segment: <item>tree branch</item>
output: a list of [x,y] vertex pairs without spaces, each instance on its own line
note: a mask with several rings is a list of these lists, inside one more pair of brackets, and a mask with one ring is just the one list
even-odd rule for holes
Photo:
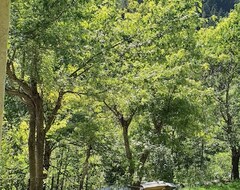
[[[60,19],[66,11],[68,9],[72,6],[73,6],[74,0],[72,0],[72,2],[67,5],[65,9],[63,9],[59,12],[58,13],[55,17],[50,17],[52,18],[48,20],[44,20],[36,24],[35,28],[32,29],[23,33],[26,37],[35,38],[37,35],[36,31],[41,30],[47,30],[50,25],[52,25],[52,24]],[[53,2],[55,3],[59,2],[57,1]],[[54,3],[52,6],[54,7]]]
[[112,106],[110,106],[110,105],[105,102],[107,101],[103,101],[106,106],[118,119],[122,126],[123,124],[126,127],[128,127],[130,124],[132,120],[138,109],[137,108],[133,110],[129,117],[128,118],[124,117],[124,115],[119,111],[118,110],[116,105]]
[[[86,65],[92,61],[98,56],[104,53],[104,51],[102,50],[98,52],[88,59],[83,63],[83,67],[81,67],[77,69],[72,73],[68,76],[70,77],[74,77],[75,78],[80,75],[87,71],[93,67],[93,65],[92,65],[85,70],[81,73],[78,76],[77,72],[84,68],[85,66],[86,68]],[[117,43],[106,48],[105,51],[107,51],[116,47],[119,45],[123,44],[125,41],[126,40],[121,40],[123,41],[117,42]]]
[[121,114],[114,109],[108,104],[107,104],[105,100],[103,102],[110,111],[118,118],[119,118],[119,114]]
[[45,135],[50,129],[55,120],[57,114],[60,108],[61,108],[62,102],[64,95],[65,93],[66,95],[66,92],[60,91],[56,102],[55,105],[55,106],[50,115],[47,119],[46,126],[46,127],[44,130]]
[[30,87],[26,82],[22,80],[17,77],[14,71],[13,63],[10,61],[8,61],[7,64],[7,70],[6,68],[7,75],[11,81],[12,80],[14,82],[15,82],[23,89],[24,93],[28,94],[30,96],[32,92]]
[[5,89],[7,94],[19,97],[25,104],[32,107],[34,105],[30,96],[23,92],[22,92],[19,90],[7,88]]
[[127,125],[128,126],[129,126],[132,120],[138,109],[137,108],[134,110],[133,111],[130,115],[128,119],[126,119]]

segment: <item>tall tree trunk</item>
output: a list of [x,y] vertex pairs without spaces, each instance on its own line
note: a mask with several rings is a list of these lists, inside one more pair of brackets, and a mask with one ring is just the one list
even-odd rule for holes
[[43,168],[44,160],[44,142],[45,138],[44,129],[44,114],[42,101],[40,97],[38,97],[38,98],[36,101],[36,156],[36,189],[38,190],[42,190],[43,188],[43,178],[44,180],[43,172],[44,166]]
[[10,0],[0,0],[0,153],[1,151],[2,132],[3,116],[4,103],[5,87],[6,67],[7,57],[7,44],[9,27],[10,15]]
[[84,185],[84,181],[87,175],[89,167],[89,161],[91,154],[92,147],[93,146],[89,145],[86,152],[86,157],[85,161],[83,165],[83,169],[80,180],[79,185],[79,190],[83,190]]
[[32,190],[42,190],[43,188],[43,178],[44,180],[43,174],[44,152],[44,141],[45,137],[44,128],[44,114],[42,100],[35,89],[34,88],[32,89],[33,93],[33,106],[29,108],[30,118],[29,127],[30,129],[28,142],[29,154],[29,162],[30,180],[30,184],[29,189]]
[[44,146],[44,142],[45,136],[44,138],[44,133],[39,132],[39,130],[43,129],[43,121],[42,114],[44,113],[36,113],[36,111],[34,111],[30,113],[30,121],[29,125],[30,129],[28,141],[29,155],[29,161],[30,181],[30,190],[42,190],[43,188],[43,178],[44,180],[43,171]]
[[128,130],[128,125],[127,125],[123,123],[122,124],[122,128],[124,143],[126,154],[127,160],[128,158],[129,166],[129,171],[128,169],[129,174],[129,178],[131,183],[132,183],[133,177],[135,170],[134,162],[133,160],[132,153],[129,141]]
[[233,180],[238,180],[239,178],[239,161],[240,155],[238,150],[236,149],[238,148],[232,148],[232,174],[231,176]]
[[35,153],[35,132],[36,128],[35,119],[35,113],[32,109],[32,111],[30,111],[29,131],[28,143],[29,159],[29,174],[30,172],[29,189],[31,190],[35,190],[36,176],[36,170]]

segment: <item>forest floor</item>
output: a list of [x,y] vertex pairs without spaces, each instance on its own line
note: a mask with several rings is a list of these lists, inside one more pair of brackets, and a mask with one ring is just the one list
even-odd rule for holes
[[182,190],[240,190],[240,181],[237,182],[233,182],[228,184],[220,184],[207,186],[197,187],[187,187]]

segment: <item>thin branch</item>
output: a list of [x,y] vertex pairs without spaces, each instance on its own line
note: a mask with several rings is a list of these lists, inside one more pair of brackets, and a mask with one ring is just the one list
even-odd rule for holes
[[92,68],[94,65],[91,65],[85,69],[80,73],[78,75],[76,72],[74,76],[77,77],[81,76]]
[[9,58],[8,62],[12,63],[15,58],[17,50],[17,48],[14,48],[13,51],[13,53],[11,57],[9,56],[11,55],[8,56]]
[[[95,59],[95,58],[104,53],[104,51],[107,51],[116,47],[124,43],[125,41],[126,40],[121,40],[123,41],[118,42],[115,44],[108,47],[104,50],[102,50],[98,52],[88,59],[82,64],[85,66],[81,67],[80,67],[74,71],[74,72],[69,75],[69,77],[75,77],[75,78],[80,75],[76,75],[78,74],[76,73],[79,71],[85,67],[86,67],[86,65]],[[89,67],[88,66],[87,71],[93,67],[93,65]],[[81,75],[82,73],[79,74]]]
[[33,103],[31,97],[25,93],[15,89],[6,88],[6,90],[5,88],[7,94],[19,97],[21,100],[29,106],[33,106]]
[[171,89],[169,89],[168,94],[167,108],[167,115],[169,113],[171,106],[171,104],[173,99],[173,95],[175,92],[177,88],[176,84],[171,92]]
[[[24,92],[30,96],[31,94],[31,89],[27,83],[23,80],[19,79],[16,75],[13,68],[13,63],[9,61],[7,63],[7,75],[9,78],[11,80],[17,83],[24,91]],[[12,66],[12,70],[11,68]]]
[[119,118],[119,112],[116,112],[116,110],[112,108],[109,104],[107,104],[105,100],[103,102],[106,106],[115,116]]
[[123,125],[128,127],[130,124],[132,120],[138,109],[137,108],[133,110],[129,117],[128,118],[124,117],[124,115],[118,110],[116,105],[112,106],[110,106],[110,105],[105,102],[107,101],[103,101],[103,102],[110,111],[112,111],[112,112],[118,119],[122,126]]
[[49,131],[53,123],[54,123],[59,110],[61,109],[62,101],[64,97],[67,93],[78,95],[78,96],[83,95],[88,95],[88,93],[83,93],[71,91],[62,91],[62,89],[59,93],[54,109],[51,112],[51,113],[47,119],[46,124],[47,122],[46,126],[45,131],[44,129],[45,134]]
[[[57,17],[51,17],[51,19],[47,21],[46,20],[39,23],[37,23],[37,25],[31,30],[27,31],[23,33],[24,35],[29,36],[32,38],[35,38],[37,36],[36,31],[40,29],[41,30],[47,30],[49,26],[60,19],[66,11],[66,10],[72,6],[73,6],[74,0],[70,3],[70,4],[66,6],[66,9],[61,9],[63,10],[57,13],[59,14],[55,16]],[[55,3],[57,2],[56,0]]]
[[47,122],[45,130],[44,129],[45,134],[49,131],[56,118],[58,112],[61,107],[63,98],[65,96],[63,95],[67,93],[66,92],[60,91],[58,97],[57,102],[56,100],[55,106],[50,115],[47,119]]
[[218,96],[214,97],[216,96],[212,97],[217,101],[219,102],[217,103],[224,104],[225,104],[222,98]]
[[[115,44],[111,45],[110,46],[103,50],[101,50],[88,59],[83,63],[83,67],[80,67],[74,71],[74,72],[69,75],[69,77],[73,77],[75,78],[82,74],[81,72],[78,76],[77,73],[77,72],[81,70],[82,69],[87,66],[87,64],[94,60],[96,57],[104,53],[104,51],[107,51],[112,49],[124,43],[124,42],[132,40],[135,35],[134,36],[126,38],[124,40],[120,41]],[[162,38],[163,35],[161,33],[157,33],[157,34],[154,38],[149,41],[150,40],[143,42],[145,43],[140,43],[139,42],[138,47],[140,47],[144,45],[150,44],[156,39]],[[93,67],[93,65],[91,65],[90,68],[87,68],[87,71]],[[85,73],[85,69],[83,72]]]
[[81,95],[88,96],[93,96],[93,97],[97,95],[97,94],[101,94],[105,92],[107,92],[107,90],[105,90],[98,92],[94,93],[84,92],[77,92],[69,90],[67,90],[62,93],[67,94],[71,94],[81,97]]
[[134,116],[137,112],[138,109],[136,108],[130,115],[128,119],[126,120],[127,124],[127,126],[129,126]]
[[[65,171],[60,171],[60,174],[66,177],[66,180],[71,182],[73,184],[76,182],[72,180],[69,176],[69,173],[71,172]],[[56,169],[59,170],[59,168],[57,166],[51,165],[51,167]]]
[[226,124],[228,122],[227,118],[224,113],[224,110],[223,112],[221,105],[220,108],[220,113]]

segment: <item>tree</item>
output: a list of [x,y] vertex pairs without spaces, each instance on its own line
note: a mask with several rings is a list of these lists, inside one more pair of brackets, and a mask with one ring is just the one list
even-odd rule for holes
[[[143,7],[133,3],[128,5],[128,12],[126,12],[123,19],[113,26],[114,35],[125,40],[121,44],[114,48],[109,50],[108,54],[104,54],[105,62],[103,62],[100,70],[95,77],[93,82],[96,87],[106,91],[103,96],[99,95],[99,100],[102,100],[106,106],[113,114],[120,125],[124,144],[126,159],[128,163],[128,176],[127,180],[133,185],[140,185],[142,178],[142,170],[149,156],[149,152],[148,148],[139,150],[136,154],[135,147],[131,140],[134,135],[132,131],[140,128],[135,120],[136,115],[144,115],[144,104],[149,105],[149,107],[153,107],[162,103],[171,109],[177,109],[168,104],[173,98],[176,102],[174,106],[178,103],[184,107],[188,107],[188,109],[182,109],[188,115],[192,107],[190,106],[194,101],[190,94],[183,92],[193,93],[196,98],[198,91],[194,87],[200,85],[194,79],[190,79],[191,73],[190,69],[193,64],[192,56],[194,56],[194,48],[195,44],[193,36],[195,32],[197,18],[194,10],[194,2],[184,3],[175,2],[164,3],[162,2],[156,3],[152,1],[143,4]],[[150,110],[156,115],[160,115],[159,111],[166,112],[169,110],[161,109]],[[178,118],[179,122],[166,123],[166,125],[178,125],[184,121]],[[181,106],[175,113],[172,114],[174,118],[181,111]],[[161,120],[167,120],[166,115],[162,116],[157,122],[161,122]],[[168,11],[173,7],[180,11]],[[102,36],[109,31],[102,30]],[[197,91],[189,91],[192,88]],[[182,10],[184,14],[179,14]],[[185,97],[180,97],[183,93]],[[154,100],[149,100],[152,96]],[[137,163],[141,163],[139,167]]]
[[[239,7],[231,14],[229,18],[220,22],[215,28],[199,29],[201,25],[199,14],[198,0],[182,1],[177,0],[167,1],[118,0],[118,2],[110,0],[102,1],[83,1],[65,0],[53,1],[31,0],[27,2],[21,0],[12,2],[12,24],[10,32],[9,58],[7,62],[7,75],[6,92],[14,97],[6,97],[6,136],[3,142],[3,154],[9,155],[0,161],[1,178],[0,178],[1,188],[9,189],[13,187],[27,189],[28,169],[30,174],[29,189],[73,189],[97,189],[103,186],[112,184],[139,186],[142,181],[159,180],[190,182],[197,180],[208,172],[206,168],[211,158],[221,159],[226,153],[226,147],[221,150],[217,146],[221,140],[212,138],[217,135],[227,142],[232,152],[233,168],[233,176],[238,176],[237,165],[239,157],[239,98],[239,65],[239,31],[238,27]],[[210,126],[216,120],[222,131]],[[8,183],[7,175],[14,177]],[[216,100],[213,104],[212,97]],[[225,151],[221,156],[220,151]]]
[[238,87],[240,78],[239,77],[239,46],[240,48],[239,40],[239,25],[238,27],[239,19],[240,7],[238,4],[233,12],[231,12],[228,18],[223,19],[215,28],[211,28],[204,30],[200,31],[200,40],[203,48],[201,49],[203,57],[203,65],[206,69],[205,81],[207,86],[214,88],[214,97],[217,103],[217,112],[219,117],[218,124],[221,126],[224,133],[224,140],[228,142],[232,157],[232,179],[239,179],[239,160],[240,156],[239,133],[239,104],[238,104],[240,95]]
[[10,15],[10,0],[2,0],[0,3],[0,153],[1,151],[2,132],[3,118],[4,103],[5,85],[6,70],[7,56],[7,44],[9,27]]
[[[67,1],[46,2],[48,1],[31,1],[27,3],[20,1],[13,2],[13,8],[12,15],[13,25],[11,29],[11,48],[9,54],[9,59],[7,63],[7,74],[8,84],[6,90],[8,94],[19,97],[20,99],[27,108],[29,115],[29,136],[28,140],[29,162],[30,181],[29,186],[30,190],[39,189],[43,189],[43,181],[46,177],[43,172],[48,166],[44,164],[44,154],[47,153],[45,150],[46,137],[60,109],[63,98],[66,93],[63,89],[67,89],[65,81],[54,84],[54,80],[63,78],[57,77],[64,67],[67,76],[68,66],[60,61],[64,59],[65,54],[61,54],[62,49],[58,48],[52,48],[60,45],[59,36],[67,38],[71,38],[71,36],[63,35],[64,33],[61,29],[56,35],[53,31],[57,28],[64,25],[63,18],[69,17],[69,12],[66,11],[73,2]],[[67,44],[62,43],[62,47]]]

